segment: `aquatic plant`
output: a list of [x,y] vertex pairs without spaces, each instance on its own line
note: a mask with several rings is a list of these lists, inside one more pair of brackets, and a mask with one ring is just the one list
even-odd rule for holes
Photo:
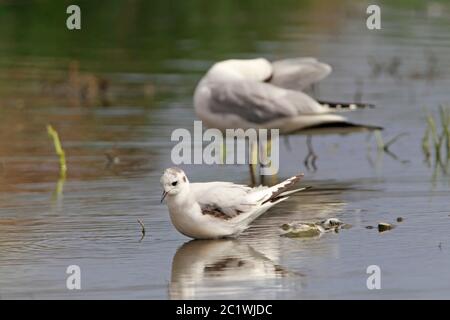
[[47,129],[48,135],[52,138],[56,154],[57,154],[59,158],[60,168],[60,177],[65,178],[67,169],[66,159],[65,156],[65,152],[62,147],[59,137],[58,133],[51,125],[47,125]]
[[445,108],[441,105],[440,110],[441,124],[443,132],[442,135],[444,137],[443,140],[445,139],[446,152],[447,158],[448,160],[450,157],[450,110],[449,108]]
[[422,140],[422,150],[425,156],[426,161],[429,162],[430,156],[431,158],[430,145],[429,141],[430,139],[430,129],[428,125],[428,123]]
[[[427,123],[422,141],[422,150],[428,163],[434,151],[435,163],[441,165],[444,169],[443,163],[448,163],[450,158],[450,108],[441,106],[439,108],[439,118],[437,121],[434,116],[428,112],[426,119],[426,125]],[[442,145],[445,145],[445,155],[442,154]],[[438,123],[440,123],[440,128],[438,128]]]

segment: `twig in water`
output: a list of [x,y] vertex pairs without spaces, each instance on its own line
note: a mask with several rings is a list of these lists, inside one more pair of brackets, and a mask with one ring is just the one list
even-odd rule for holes
[[[401,133],[395,136],[386,143],[384,143],[382,136],[379,130],[375,130],[374,133],[376,139],[378,151],[382,151],[390,156],[395,160],[397,160],[405,164],[405,163],[409,163],[409,160],[402,160],[397,157],[394,153],[389,150],[390,146],[396,142],[400,137],[409,135],[407,134],[409,133]],[[379,154],[382,152],[378,152]]]
[[141,230],[142,236],[141,240],[145,237],[146,231],[145,227],[143,223],[140,219],[137,219],[137,221],[140,225],[142,229]]
[[407,136],[409,134],[407,133],[401,133],[397,135],[390,140],[385,144],[383,148],[386,151],[390,149],[388,148],[400,138],[403,136]]
[[378,149],[387,152],[389,152],[389,147],[393,144],[400,138],[403,136],[407,136],[409,134],[404,132],[399,134],[395,136],[386,143],[384,143],[381,133],[379,130],[377,130],[374,132],[377,144]]

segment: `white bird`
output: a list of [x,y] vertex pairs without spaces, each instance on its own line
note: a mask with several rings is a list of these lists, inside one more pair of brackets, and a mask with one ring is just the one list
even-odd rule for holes
[[229,182],[190,183],[182,169],[174,167],[166,169],[160,181],[164,190],[161,202],[166,198],[171,220],[176,229],[182,234],[195,239],[212,239],[228,237],[235,237],[249,227],[249,224],[273,206],[286,199],[293,193],[307,189],[303,188],[293,190],[289,189],[300,180],[303,174],[292,177],[272,187],[261,186],[254,188]]
[[[251,128],[280,129],[280,134],[309,133],[344,133],[356,131],[369,131],[383,129],[377,126],[354,124],[342,115],[335,112],[370,106],[369,104],[327,102],[317,101],[302,91],[326,77],[332,70],[330,66],[313,58],[296,58],[270,62],[263,58],[243,60],[227,60],[215,63],[197,85],[194,95],[194,105],[197,116],[209,127],[222,130],[239,128],[246,129]],[[308,152],[313,153],[311,144],[308,139]]]
[[343,116],[334,113],[342,109],[355,109],[359,106],[367,106],[366,104],[346,103],[320,103],[301,91],[324,78],[331,72],[331,67],[313,58],[301,58],[282,60],[271,63],[263,58],[244,60],[228,60],[215,63],[197,85],[194,95],[194,105],[197,115],[207,126],[223,130],[231,128],[278,128],[281,134],[287,134],[314,127],[328,125],[357,126],[363,128],[373,128],[370,126],[352,124]]

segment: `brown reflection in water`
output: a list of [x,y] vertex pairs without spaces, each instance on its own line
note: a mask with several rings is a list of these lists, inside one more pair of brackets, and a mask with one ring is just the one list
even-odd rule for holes
[[2,75],[0,75],[0,102],[2,106],[19,108],[55,105],[67,107],[93,107],[135,103],[143,104],[147,106],[152,105],[157,90],[155,84],[149,80],[139,81],[135,83],[126,83],[113,76],[87,70],[83,70],[79,61],[59,58],[45,59],[33,58],[29,60],[21,60],[2,69]]
[[96,179],[116,175],[131,175],[141,171],[148,172],[152,170],[151,164],[157,153],[148,147],[132,146],[133,141],[137,141],[141,134],[140,130],[146,125],[145,108],[131,108],[130,112],[123,110],[123,114],[111,116],[103,113],[95,113],[82,108],[72,108],[68,111],[59,112],[55,109],[43,108],[5,108],[0,110],[0,192],[15,191],[20,184],[35,183],[56,182],[59,177],[59,169],[58,158],[55,154],[52,141],[48,136],[46,130],[46,126],[49,122],[57,129],[64,149],[66,153],[68,170],[67,179],[77,180]]

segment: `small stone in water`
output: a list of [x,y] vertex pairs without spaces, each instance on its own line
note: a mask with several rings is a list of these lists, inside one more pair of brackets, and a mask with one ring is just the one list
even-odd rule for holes
[[395,227],[392,224],[380,222],[378,225],[378,231],[380,232],[384,232],[390,230]]
[[375,227],[369,225],[369,226],[364,227],[367,229],[372,229]]
[[403,220],[403,218],[401,217],[399,217],[395,220],[398,222],[402,222]]

